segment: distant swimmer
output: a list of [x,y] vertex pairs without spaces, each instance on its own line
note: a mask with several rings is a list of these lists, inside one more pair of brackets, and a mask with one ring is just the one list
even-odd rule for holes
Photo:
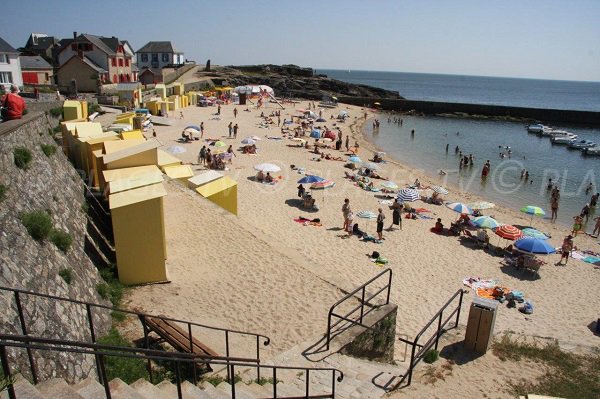
[[449,148],[449,144],[447,144],[446,147],[446,153],[448,153]]
[[443,171],[445,170],[440,170],[439,173],[439,175],[447,175],[447,172]]
[[456,134],[458,137],[459,133],[459,132],[457,132]]
[[415,132],[415,129],[412,129],[411,132],[411,136],[414,136]]
[[455,153],[456,155],[459,151],[459,147],[458,144],[455,148]]

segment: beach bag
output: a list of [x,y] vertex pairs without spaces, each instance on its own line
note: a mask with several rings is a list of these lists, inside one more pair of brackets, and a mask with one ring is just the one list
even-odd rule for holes
[[359,232],[359,227],[357,223],[356,222],[353,226],[352,231],[354,234],[358,234]]
[[371,259],[372,258],[376,259],[380,257],[380,256],[379,252],[375,251],[373,251],[371,255]]

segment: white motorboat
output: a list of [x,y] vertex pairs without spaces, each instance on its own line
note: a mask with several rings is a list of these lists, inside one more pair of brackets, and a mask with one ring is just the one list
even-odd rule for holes
[[576,141],[570,144],[569,143],[569,148],[582,150],[587,148],[591,148],[597,145],[593,142],[588,140],[582,140],[580,141]]
[[559,135],[555,136],[551,136],[551,142],[554,144],[570,144],[576,142],[577,136],[575,135]]
[[543,126],[545,127],[539,132],[536,134],[543,136],[549,136],[558,131],[559,130],[556,130],[547,126]]
[[550,128],[542,124],[532,124],[527,127],[527,131],[531,133],[541,133],[544,129],[545,128]]
[[600,156],[600,146],[593,146],[595,147],[591,147],[585,148],[581,151],[584,155],[593,156]]

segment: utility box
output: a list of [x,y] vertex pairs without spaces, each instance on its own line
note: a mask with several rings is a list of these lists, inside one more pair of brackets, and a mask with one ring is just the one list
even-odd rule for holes
[[478,297],[473,300],[470,308],[464,344],[465,348],[481,354],[485,354],[491,345],[493,338],[493,333],[495,322],[498,303],[499,302]]

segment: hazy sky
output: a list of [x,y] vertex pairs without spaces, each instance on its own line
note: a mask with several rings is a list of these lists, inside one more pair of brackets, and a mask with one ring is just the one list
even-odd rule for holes
[[219,65],[270,63],[278,64],[289,63],[316,68],[351,69],[537,78],[600,81],[600,0],[553,1],[549,0],[516,0],[490,1],[480,0],[414,1],[392,0],[301,0],[297,1],[279,0],[230,1],[216,0],[73,1],[61,0],[3,1],[2,13],[4,17],[0,35],[14,47],[23,46],[32,31],[62,37],[70,37],[74,31],[127,39],[136,50],[151,40],[169,40],[189,58],[203,64],[208,59]]

